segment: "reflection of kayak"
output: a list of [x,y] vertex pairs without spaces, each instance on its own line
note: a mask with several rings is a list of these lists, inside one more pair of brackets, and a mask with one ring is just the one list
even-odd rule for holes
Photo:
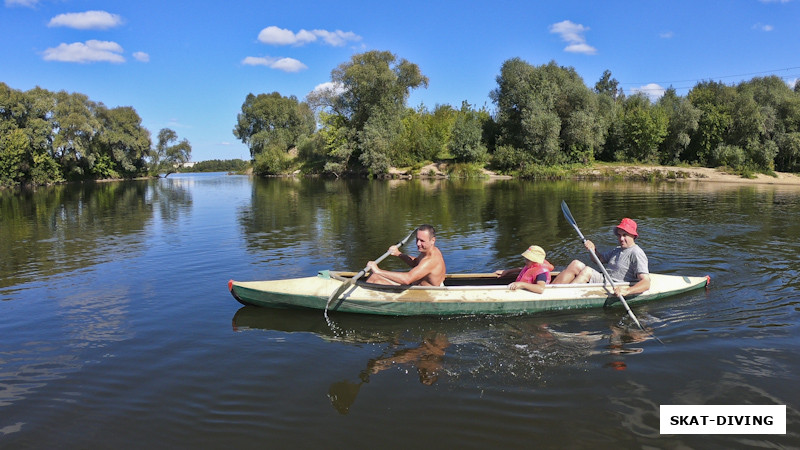
[[390,317],[354,315],[337,315],[334,325],[329,324],[320,312],[309,309],[299,310],[269,309],[248,305],[240,308],[235,314],[232,320],[233,331],[260,330],[275,331],[283,333],[311,333],[327,341],[349,343],[393,343],[403,336],[414,341],[425,333],[443,327],[443,322],[433,316],[429,318],[421,317],[411,325],[407,320],[398,321],[396,317]]
[[[333,311],[386,315],[434,315],[531,313],[545,311],[609,306],[620,302],[608,285],[598,284],[583,284],[549,285],[542,295],[523,290],[510,290],[507,285],[509,280],[500,279],[493,274],[454,274],[446,277],[443,287],[406,286],[386,286],[358,281],[346,289],[328,308]],[[317,276],[282,280],[242,282],[232,280],[227,284],[233,296],[242,304],[278,308],[293,308],[324,309],[330,295],[356,274],[348,272],[321,271]],[[651,288],[644,293],[625,299],[631,304],[657,299],[706,286],[710,277],[695,277],[651,274]]]

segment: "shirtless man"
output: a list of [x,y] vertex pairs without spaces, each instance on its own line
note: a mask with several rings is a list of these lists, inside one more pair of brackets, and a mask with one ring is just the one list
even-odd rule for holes
[[368,261],[367,266],[372,273],[366,282],[381,284],[404,285],[442,286],[446,272],[446,266],[441,252],[435,245],[435,229],[429,225],[421,225],[416,232],[416,243],[419,255],[415,257],[402,253],[395,245],[388,248],[391,254],[398,257],[408,264],[412,269],[408,272],[387,271],[379,268],[375,261]]

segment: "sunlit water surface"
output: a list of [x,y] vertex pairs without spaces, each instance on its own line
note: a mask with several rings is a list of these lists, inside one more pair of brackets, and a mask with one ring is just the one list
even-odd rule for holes
[[[221,174],[194,174],[158,180],[40,188],[33,192],[0,191],[0,448],[408,448],[414,446],[584,448],[800,448],[798,327],[800,228],[800,190],[788,187],[683,182],[663,184],[496,181],[338,181],[307,179],[259,179]],[[243,307],[228,294],[226,281],[311,276],[321,269],[358,270],[420,223],[433,223],[450,272],[482,272],[522,265],[520,254],[529,244],[541,244],[559,269],[575,257],[590,260],[559,208],[566,199],[583,233],[602,247],[614,245],[612,228],[624,215],[636,219],[652,272],[711,276],[710,287],[633,308],[636,315],[664,344],[637,330],[620,308],[516,316],[404,318],[332,314],[333,328],[318,311],[288,311]],[[660,435],[659,404],[786,404],[787,435]],[[387,260],[382,267],[401,269],[396,261]]]

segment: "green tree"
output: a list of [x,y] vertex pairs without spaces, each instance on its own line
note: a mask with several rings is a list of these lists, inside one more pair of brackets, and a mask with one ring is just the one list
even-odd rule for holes
[[178,166],[189,161],[191,154],[191,145],[185,138],[179,141],[177,133],[169,128],[164,128],[159,131],[156,146],[151,154],[152,160],[151,164],[152,170],[156,172],[164,172],[166,176],[177,171]]
[[433,161],[448,155],[448,144],[457,113],[448,105],[437,105],[432,113],[422,106],[415,110],[409,108],[402,120],[402,135],[395,141],[396,146],[390,154],[394,165],[410,165],[424,161]]
[[800,132],[788,132],[780,135],[777,140],[778,150],[776,157],[776,168],[779,170],[793,172],[800,172]]
[[602,75],[600,80],[595,85],[594,90],[597,94],[608,96],[611,100],[616,101],[624,96],[623,90],[619,86],[619,81],[613,78],[610,70],[605,70]]
[[682,160],[691,140],[691,135],[697,130],[701,111],[694,107],[686,98],[678,96],[674,88],[670,86],[658,102],[658,106],[666,113],[668,122],[666,135],[659,147],[660,160],[661,164],[676,164]]
[[104,104],[99,104],[96,109],[96,116],[101,126],[98,132],[94,137],[92,143],[93,150],[87,158],[91,158],[92,173],[99,178],[117,178],[121,176],[133,176],[138,175],[146,171],[146,157],[150,154],[151,140],[149,131],[141,125],[141,119],[136,111],[131,107],[119,107],[111,109],[106,108]]
[[319,115],[320,127],[318,134],[321,138],[326,161],[324,165],[324,171],[332,174],[338,177],[345,173],[350,165],[350,159],[354,151],[354,147],[356,144],[355,131],[346,126],[344,116],[332,114],[321,111]]
[[237,123],[233,131],[234,135],[249,147],[251,156],[255,159],[257,155],[270,149],[270,153],[275,155],[279,152],[286,152],[291,148],[297,145],[301,138],[310,135],[314,132],[316,125],[313,113],[307,103],[299,102],[295,96],[285,97],[276,92],[269,94],[248,94],[237,117]]
[[398,61],[395,55],[386,51],[370,51],[352,56],[349,62],[341,64],[331,72],[332,88],[312,93],[307,101],[314,106],[342,118],[336,125],[346,128],[346,132],[336,134],[344,136],[351,142],[346,147],[338,146],[335,159],[330,167],[340,171],[344,162],[346,171],[356,169],[356,162],[372,174],[385,173],[391,163],[392,152],[403,133],[402,120],[406,113],[406,103],[411,90],[420,86],[428,87],[428,79],[420,71],[418,66],[403,59]]
[[663,109],[652,105],[647,97],[643,93],[628,97],[624,100],[620,120],[620,128],[622,133],[617,159],[653,163],[658,162],[658,148],[667,133],[667,116]]
[[249,165],[248,161],[240,159],[233,159],[225,160],[214,159],[210,160],[202,161],[195,163],[190,170],[192,172],[242,172],[247,169]]
[[55,107],[53,111],[53,124],[56,131],[53,141],[53,152],[67,179],[80,179],[85,178],[91,169],[92,159],[86,158],[91,152],[90,146],[92,139],[99,129],[100,125],[94,114],[96,105],[84,94],[61,91],[55,94]]
[[789,87],[779,76],[758,77],[737,86],[737,108],[743,108],[734,112],[734,130],[739,141],[748,154],[748,162],[756,169],[791,171],[796,170],[793,155],[795,151],[793,134],[800,131],[800,95]]
[[484,162],[487,156],[487,150],[482,140],[484,116],[483,118],[479,112],[473,110],[467,102],[463,100],[461,108],[455,118],[450,139],[448,146],[450,152],[456,161],[461,162]]
[[736,93],[734,88],[712,81],[698,83],[689,93],[688,98],[692,105],[701,111],[697,130],[693,133],[687,153],[688,162],[698,162],[702,164],[712,164],[712,154],[718,146],[725,144],[730,129],[733,124],[731,110]]
[[498,144],[522,150],[537,164],[554,164],[573,161],[591,161],[603,140],[603,129],[597,115],[598,109],[596,96],[588,89],[573,68],[558,67],[554,62],[536,68],[518,58],[505,61],[497,78],[498,87],[489,94],[497,106]]
[[52,156],[53,146],[52,147],[54,125],[52,121],[55,97],[51,92],[37,87],[25,93],[11,88],[0,82],[0,133],[3,137],[0,141],[0,153],[4,154],[4,166],[7,172],[0,176],[9,184],[46,184],[63,180],[60,168]]
[[12,186],[24,182],[26,175],[24,170],[25,160],[28,152],[27,137],[23,130],[16,128],[4,130],[0,126],[0,187],[5,186]]

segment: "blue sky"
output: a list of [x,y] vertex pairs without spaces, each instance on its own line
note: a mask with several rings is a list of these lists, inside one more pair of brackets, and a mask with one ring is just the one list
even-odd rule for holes
[[144,0],[121,2],[85,0],[5,0],[0,10],[0,81],[22,92],[37,86],[53,91],[80,92],[109,107],[133,106],[154,137],[161,128],[170,127],[193,145],[192,160],[250,158],[247,148],[231,134],[246,95],[276,92],[303,100],[307,94],[330,79],[330,71],[356,53],[383,49],[417,64],[430,81],[428,89],[413,90],[408,106],[448,104],[458,108],[464,100],[477,107],[495,108],[489,97],[503,62],[516,56],[536,66],[552,61],[575,69],[590,88],[609,69],[627,94],[642,89],[653,96],[672,85],[683,95],[700,80],[712,80],[733,84],[758,76],[777,75],[792,84],[800,75],[800,0],[557,1],[422,1],[388,2],[342,0],[333,2],[293,1],[194,1]]

